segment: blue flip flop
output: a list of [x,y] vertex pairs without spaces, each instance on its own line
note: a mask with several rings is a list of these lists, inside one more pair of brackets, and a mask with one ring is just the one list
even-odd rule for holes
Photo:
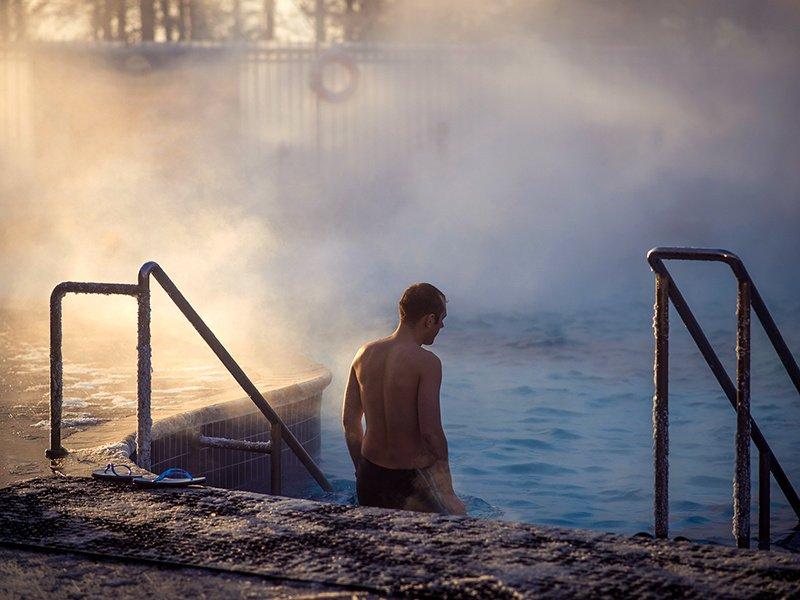
[[158,487],[184,487],[190,485],[205,483],[205,477],[193,477],[188,471],[178,468],[169,468],[156,477],[133,477],[133,483],[141,486]]
[[129,466],[124,464],[120,464],[108,463],[104,469],[98,469],[93,471],[91,475],[96,479],[107,481],[130,482],[136,477]]

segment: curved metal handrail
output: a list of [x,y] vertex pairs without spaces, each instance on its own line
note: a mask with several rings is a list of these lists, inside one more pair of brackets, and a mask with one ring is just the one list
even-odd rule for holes
[[63,399],[63,367],[62,344],[62,300],[67,293],[90,294],[125,295],[139,297],[139,286],[134,284],[74,282],[69,281],[60,283],[52,290],[50,298],[50,397],[51,401],[50,412],[50,447],[46,452],[46,457],[53,459],[65,457],[69,452],[61,445],[61,423]]
[[50,301],[51,420],[51,444],[45,455],[52,459],[61,458],[69,453],[61,444],[61,418],[63,399],[62,331],[62,300],[67,293],[102,294],[118,294],[136,297],[138,302],[137,371],[138,420],[136,442],[137,464],[149,470],[152,422],[151,405],[150,275],[155,279],[271,424],[272,459],[271,480],[273,492],[280,489],[280,449],[284,440],[311,475],[325,491],[332,491],[332,487],[312,458],[242,369],[159,265],[151,261],[142,265],[139,271],[137,284],[96,283],[90,282],[61,282],[52,290]]
[[[140,313],[145,309],[149,314],[149,277],[152,275],[242,388],[273,426],[279,428],[280,437],[284,440],[316,481],[326,491],[332,491],[332,487],[311,457],[252,382],[168,276],[157,263],[150,261],[141,266],[138,276],[140,294],[148,296],[147,302],[140,302]],[[143,353],[139,368],[139,377],[145,380],[145,384],[149,389],[150,381],[149,353]],[[278,457],[273,456],[273,462],[280,459],[278,450]],[[279,444],[273,444],[273,448],[280,448]]]
[[765,303],[742,261],[735,253],[722,249],[657,247],[650,250],[647,254],[647,259],[654,272],[670,275],[662,261],[667,260],[685,260],[723,262],[728,264],[739,282],[749,282],[751,287],[751,297],[752,307],[777,353],[796,389],[800,395],[800,369]]
[[[794,385],[800,394],[800,370],[741,259],[735,253],[722,249],[658,247],[647,252],[647,260],[656,275],[656,298],[654,324],[656,343],[654,414],[654,432],[655,448],[654,465],[656,474],[654,511],[657,537],[667,537],[668,433],[667,403],[668,395],[668,301],[672,302],[713,373],[737,413],[737,464],[734,482],[734,533],[740,546],[749,546],[749,506],[750,502],[749,439],[753,440],[759,451],[759,540],[761,548],[769,546],[769,476],[771,472],[794,511],[800,519],[800,499],[750,413],[750,307],[754,310]],[[739,288],[737,346],[737,382],[735,386],[664,264],[664,260],[684,260],[726,263],[737,278]]]

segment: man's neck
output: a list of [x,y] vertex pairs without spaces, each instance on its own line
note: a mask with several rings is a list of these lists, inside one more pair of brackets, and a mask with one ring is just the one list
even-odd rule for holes
[[396,341],[408,343],[413,343],[419,346],[422,346],[422,342],[417,336],[415,330],[411,327],[401,322],[400,322],[391,336]]

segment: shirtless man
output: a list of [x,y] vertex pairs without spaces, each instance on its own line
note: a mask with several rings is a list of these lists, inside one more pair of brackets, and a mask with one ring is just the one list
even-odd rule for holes
[[[421,283],[410,286],[404,293],[399,303],[400,322],[392,335],[364,345],[357,352],[351,367],[343,403],[342,417],[348,449],[356,469],[357,493],[360,505],[449,514],[466,514],[464,505],[453,490],[449,466],[447,441],[441,423],[439,395],[442,376],[441,360],[422,345],[431,345],[444,324],[446,309],[445,295],[431,284]],[[366,432],[362,428],[362,418],[366,416]]]

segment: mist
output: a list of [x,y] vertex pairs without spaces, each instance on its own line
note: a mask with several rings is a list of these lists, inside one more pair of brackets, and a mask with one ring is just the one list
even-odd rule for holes
[[[278,127],[258,115],[237,50],[138,55],[123,51],[69,54],[56,48],[40,55],[21,86],[32,107],[31,151],[23,157],[18,143],[0,142],[2,231],[0,263],[2,305],[28,309],[45,319],[51,287],[63,280],[134,282],[140,264],[154,259],[166,270],[234,355],[253,365],[286,354],[304,354],[339,369],[365,339],[390,331],[400,293],[410,282],[429,281],[446,291],[451,317],[544,310],[582,310],[613,303],[651,304],[652,280],[643,254],[656,244],[727,247],[745,258],[765,297],[794,298],[800,226],[797,46],[781,36],[753,35],[730,26],[701,46],[687,47],[677,40],[647,46],[594,45],[563,39],[557,45],[494,20],[441,63],[433,79],[414,86],[415,69],[390,70],[375,83],[364,65],[352,106],[316,106],[304,78],[282,102],[297,104]],[[85,298],[68,300],[74,319],[87,312],[95,323],[132,329],[136,310],[122,316],[118,303]],[[328,132],[351,131],[347,146],[314,142],[306,128],[314,110],[322,110]],[[177,313],[158,298],[168,331],[179,331]]]

